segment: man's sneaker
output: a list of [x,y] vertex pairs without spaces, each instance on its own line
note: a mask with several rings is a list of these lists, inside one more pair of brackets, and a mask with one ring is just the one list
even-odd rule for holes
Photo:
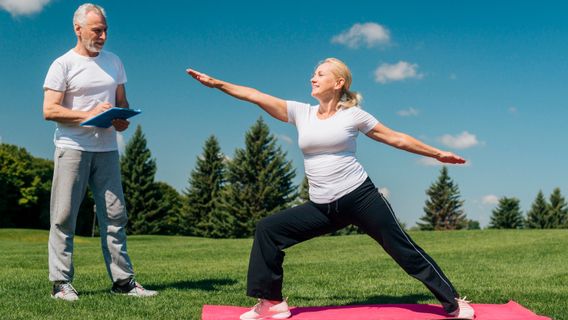
[[55,299],[61,299],[67,301],[75,301],[79,299],[78,294],[74,287],[68,282],[54,282],[52,290],[51,297]]
[[459,298],[455,298],[458,303],[458,308],[454,311],[450,313],[449,313],[453,320],[454,319],[464,319],[469,320],[474,319],[475,315],[474,314],[474,310],[469,303],[471,301],[465,301],[466,297],[462,298],[464,299]]
[[132,278],[125,284],[121,285],[116,282],[113,285],[111,289],[111,293],[118,294],[140,297],[148,297],[157,295],[158,293],[157,291],[151,290],[146,289],[137,282]]
[[241,320],[250,320],[273,319],[285,319],[291,316],[288,305],[286,300],[285,300],[278,304],[274,304],[267,300],[263,299],[259,299],[259,301],[250,311],[243,313],[240,317]]

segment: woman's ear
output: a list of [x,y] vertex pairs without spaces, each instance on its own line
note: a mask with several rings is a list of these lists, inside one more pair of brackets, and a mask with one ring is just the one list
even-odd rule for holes
[[341,78],[338,78],[336,82],[335,89],[340,89],[344,86],[345,82],[345,79]]

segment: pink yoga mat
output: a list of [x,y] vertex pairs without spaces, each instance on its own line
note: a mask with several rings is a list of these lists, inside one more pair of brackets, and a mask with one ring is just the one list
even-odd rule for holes
[[[318,307],[295,307],[291,308],[292,315],[291,320],[410,320],[420,320],[449,319],[443,310],[440,305],[416,304],[387,304],[383,305],[366,305],[344,306]],[[551,320],[550,318],[537,315],[515,302],[511,301],[506,304],[471,304],[476,313],[476,320]],[[245,307],[225,306],[203,305],[202,320],[235,320],[239,319],[239,315],[250,309]]]

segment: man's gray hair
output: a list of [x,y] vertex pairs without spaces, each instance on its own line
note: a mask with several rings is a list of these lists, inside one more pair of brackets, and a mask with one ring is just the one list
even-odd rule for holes
[[101,15],[106,19],[106,14],[105,10],[101,6],[90,3],[86,3],[82,5],[75,11],[73,19],[73,25],[77,24],[83,27],[86,23],[87,18],[87,14],[90,12],[95,12]]

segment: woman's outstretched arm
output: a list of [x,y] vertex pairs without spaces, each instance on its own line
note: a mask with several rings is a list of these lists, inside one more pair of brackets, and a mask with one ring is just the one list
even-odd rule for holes
[[211,77],[203,73],[191,69],[187,69],[186,72],[195,79],[207,87],[218,89],[225,93],[238,99],[256,104],[273,117],[279,120],[286,122],[288,122],[287,105],[285,100],[266,94],[256,89],[234,84]]
[[440,150],[431,146],[430,146],[407,134],[395,131],[379,123],[365,135],[375,140],[389,145],[402,150],[434,158],[443,163],[462,164],[466,162],[463,158],[450,152]]

